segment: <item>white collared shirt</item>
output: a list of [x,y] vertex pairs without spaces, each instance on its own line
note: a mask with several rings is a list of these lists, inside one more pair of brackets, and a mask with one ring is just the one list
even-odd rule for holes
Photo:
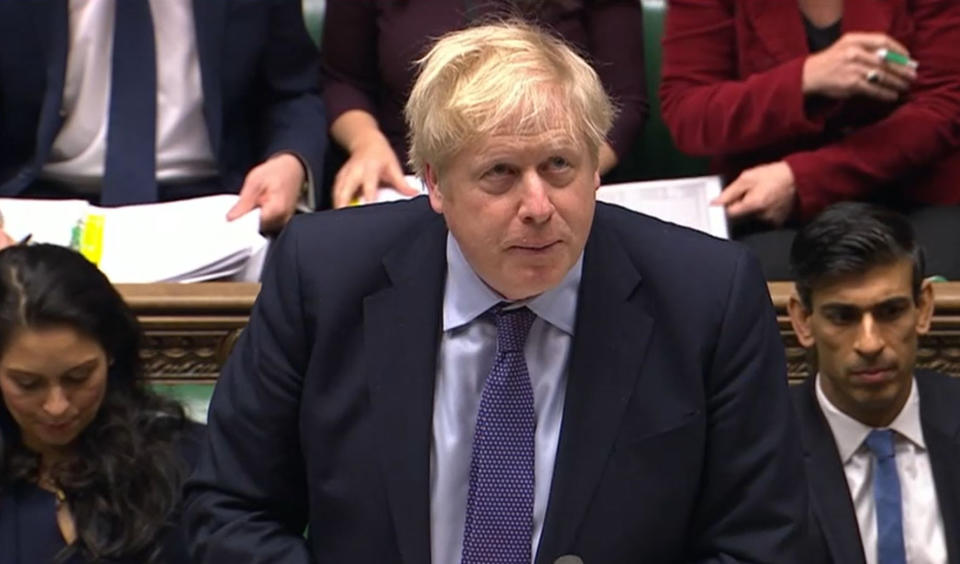
[[[97,192],[104,172],[111,79],[115,0],[69,0],[69,41],[62,109],[65,120],[53,143],[50,155],[41,172],[41,177],[60,181]],[[192,0],[149,0],[156,41],[157,65],[157,179],[163,182],[216,176],[217,170],[203,113],[203,99]]]
[[[434,395],[431,450],[430,493],[432,563],[455,563],[460,561],[464,529],[474,433],[483,386],[495,360],[496,327],[492,319],[477,318],[504,299],[486,285],[469,265],[452,235],[447,236],[447,272],[443,308],[443,333],[440,344]],[[567,361],[573,336],[578,292],[582,269],[582,255],[558,286],[527,301],[525,305],[537,315],[528,335],[524,351],[533,390],[536,426],[534,475],[535,481],[531,559],[536,552],[544,522],[561,426],[567,379]]]
[[[901,492],[903,529],[906,559],[909,564],[944,564],[948,561],[943,521],[940,510],[929,456],[923,435],[920,417],[920,403],[915,379],[907,401],[901,411],[887,428],[894,430],[895,454]],[[855,510],[867,564],[877,564],[877,528],[875,502],[873,488],[875,460],[864,441],[872,428],[848,416],[831,403],[824,393],[819,374],[816,381],[817,400],[834,436]]]

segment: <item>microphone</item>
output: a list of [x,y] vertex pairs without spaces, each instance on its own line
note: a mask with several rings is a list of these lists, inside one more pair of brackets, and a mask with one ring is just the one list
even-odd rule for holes
[[573,555],[563,555],[554,561],[554,564],[584,564],[584,561],[579,556]]

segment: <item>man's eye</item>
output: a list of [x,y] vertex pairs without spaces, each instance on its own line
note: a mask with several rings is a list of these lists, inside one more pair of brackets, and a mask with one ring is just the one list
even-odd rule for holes
[[488,169],[484,174],[485,177],[492,177],[508,175],[511,171],[509,166],[505,164],[496,164]]
[[897,319],[906,311],[907,307],[902,304],[890,304],[888,305],[881,305],[874,311],[874,315],[878,321],[885,322],[893,321]]
[[850,309],[839,309],[835,310],[831,310],[824,315],[831,323],[838,325],[847,325],[857,323],[860,318],[860,314],[858,311]]
[[554,156],[549,159],[548,163],[551,168],[556,169],[563,169],[569,167],[570,165],[569,161],[563,157],[558,156]]

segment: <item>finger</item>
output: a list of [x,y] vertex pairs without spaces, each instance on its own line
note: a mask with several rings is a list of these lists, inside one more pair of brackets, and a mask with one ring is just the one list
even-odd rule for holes
[[742,174],[739,178],[724,189],[719,196],[714,199],[711,203],[711,205],[717,205],[728,206],[732,203],[743,198],[747,191],[748,184],[742,180]]
[[885,65],[871,64],[858,67],[858,72],[862,72],[863,77],[867,83],[882,88],[892,91],[898,94],[909,90],[910,84],[891,72]]
[[266,203],[261,207],[260,220],[260,231],[263,233],[275,233],[280,231],[292,215],[287,212],[283,205],[277,202],[272,201]]
[[908,57],[910,56],[909,51],[905,46],[896,40],[885,34],[879,33],[849,33],[844,38],[873,52],[883,48],[897,52]]
[[348,206],[354,198],[360,187],[362,181],[361,177],[362,173],[357,167],[350,167],[344,166],[338,174],[335,182],[333,194],[333,202],[334,208],[340,208]]
[[732,219],[740,218],[746,216],[756,213],[760,208],[752,199],[745,197],[734,202],[727,206],[726,207],[727,216]]
[[415,196],[421,192],[409,185],[401,169],[397,166],[391,165],[388,169],[387,180],[394,188],[402,194],[410,196]]
[[916,80],[917,76],[916,70],[910,66],[893,63],[881,62],[880,66],[888,73],[903,81],[905,84],[909,84]]
[[878,71],[877,85],[893,90],[899,93],[906,93],[910,88],[910,80],[906,79],[894,72],[892,70],[889,65],[883,65]]
[[362,196],[366,204],[376,203],[378,198],[379,178],[373,174],[368,174],[364,176],[362,183]]
[[248,174],[240,191],[239,198],[233,207],[227,212],[227,220],[232,221],[248,213],[252,210],[257,207],[257,203],[260,192],[260,185],[259,181]]
[[[866,67],[859,67],[856,72],[860,73],[860,78],[856,80],[855,86],[855,90],[861,94],[881,101],[892,102],[898,99],[899,93],[881,82],[881,74],[879,69],[869,69]],[[876,72],[876,81],[871,81],[870,77],[872,72]]]

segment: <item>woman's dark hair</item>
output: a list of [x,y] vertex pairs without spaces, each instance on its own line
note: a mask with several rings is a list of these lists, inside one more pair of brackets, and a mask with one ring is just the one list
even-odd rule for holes
[[914,301],[919,300],[925,267],[924,251],[915,241],[913,228],[906,218],[894,211],[867,203],[848,202],[832,205],[798,232],[792,244],[790,259],[798,295],[805,308],[812,309],[812,293],[815,286],[821,282],[852,274],[862,274],[875,267],[890,264],[902,259],[910,259],[913,267],[912,289]]
[[[181,406],[150,391],[143,382],[140,356],[141,330],[137,319],[107,278],[80,254],[54,245],[12,246],[0,252],[0,355],[4,354],[13,336],[22,329],[67,326],[99,342],[110,362],[104,399],[93,421],[75,439],[72,455],[52,468],[50,477],[64,492],[75,521],[78,539],[62,557],[78,552],[87,560],[94,561],[127,557],[150,563],[161,562],[159,541],[178,505],[185,469],[174,443],[187,422]],[[0,490],[20,482],[37,482],[40,456],[23,446],[19,428],[4,404],[0,401],[0,429],[3,437],[0,476]]]

